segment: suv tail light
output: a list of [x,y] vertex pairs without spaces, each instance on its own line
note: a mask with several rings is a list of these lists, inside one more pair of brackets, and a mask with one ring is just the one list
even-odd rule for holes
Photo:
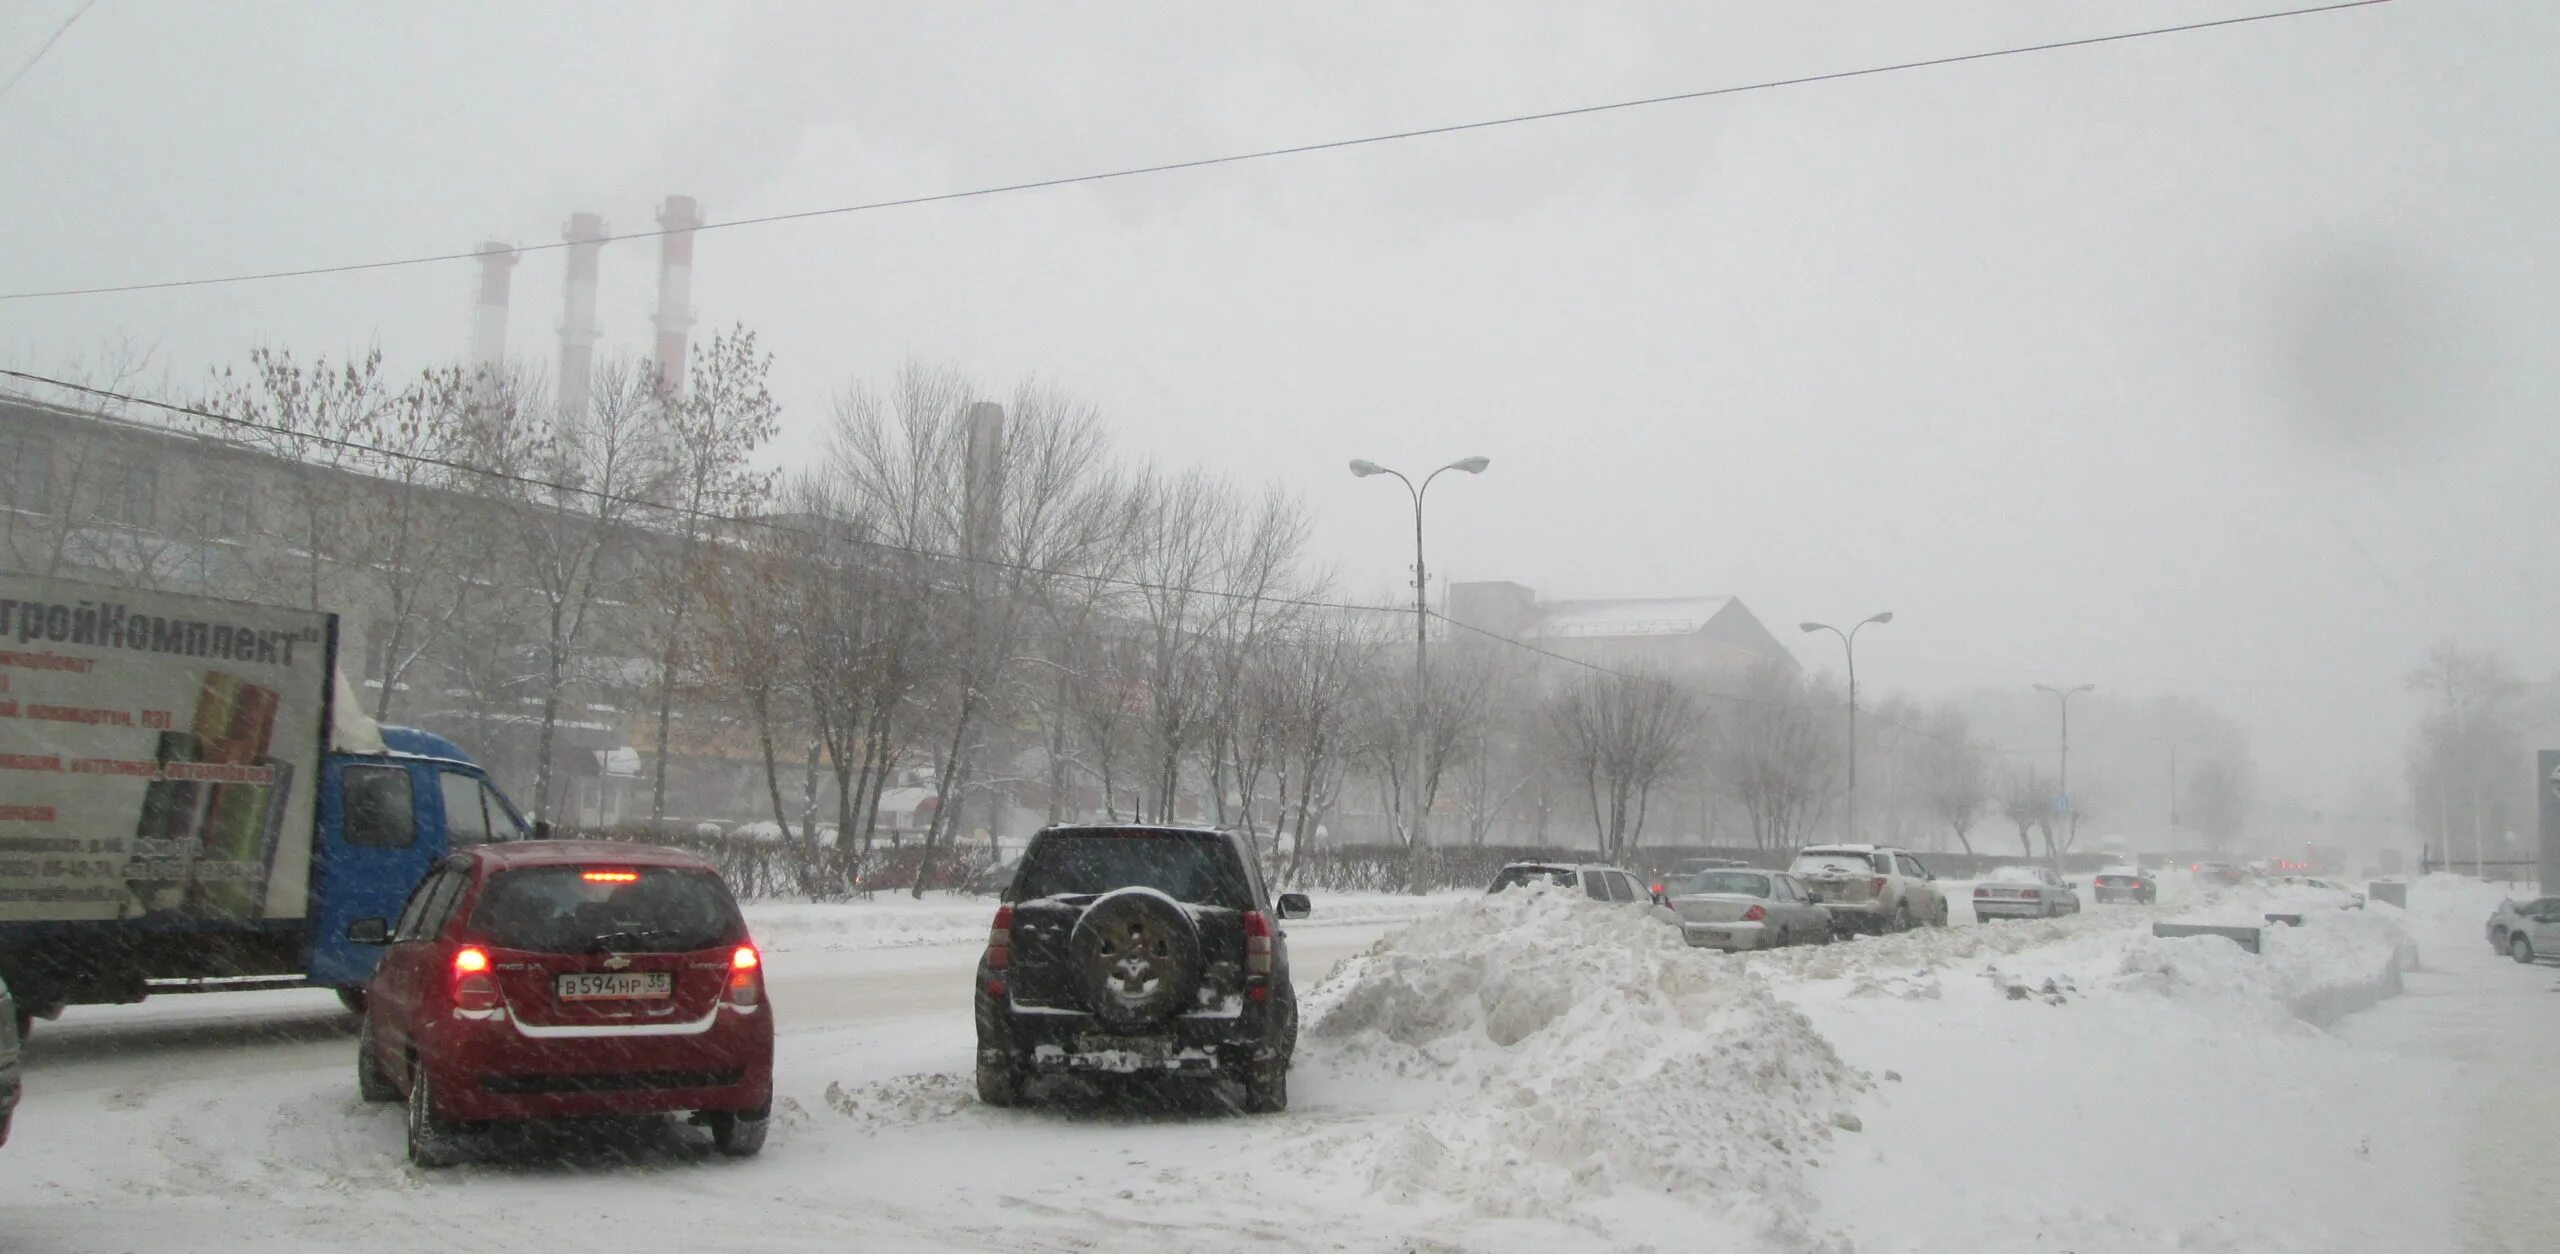
[[761,1003],[761,963],[759,951],[751,944],[742,944],[733,950],[730,974],[725,996],[729,1004],[742,1010],[753,1009]]
[[1008,994],[1008,986],[1004,973],[1010,969],[1011,937],[1015,914],[1013,907],[1007,904],[999,906],[991,923],[983,965],[986,973],[982,980],[982,991],[991,998],[1001,999]]
[[491,971],[491,960],[486,950],[476,946],[465,946],[456,951],[453,960],[453,1012],[458,1018],[491,1019],[504,1015],[503,1001]]
[[1885,892],[1888,882],[1885,876],[1876,876],[1871,879],[1871,890],[1874,895],[1881,896]]
[[1752,922],[1763,921],[1766,917],[1766,912],[1763,906],[1755,903],[1748,908],[1741,917],[1743,921]]
[[1268,1001],[1270,994],[1269,982],[1274,963],[1274,930],[1271,917],[1257,910],[1242,914],[1245,950],[1246,995],[1248,1000],[1256,1002]]

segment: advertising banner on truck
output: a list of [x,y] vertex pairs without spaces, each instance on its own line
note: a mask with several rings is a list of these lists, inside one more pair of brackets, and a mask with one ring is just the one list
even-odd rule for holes
[[0,572],[0,921],[289,919],[306,912],[316,791],[334,647],[334,616]]

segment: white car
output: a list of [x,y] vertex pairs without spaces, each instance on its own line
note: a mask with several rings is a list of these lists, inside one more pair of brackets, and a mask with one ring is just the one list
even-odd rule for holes
[[1745,869],[1709,869],[1666,885],[1666,905],[1676,917],[1684,939],[1690,946],[1731,950],[1768,948],[1797,943],[1828,944],[1832,939],[1831,915],[1792,874]]
[[2006,865],[1998,867],[1972,891],[1972,903],[1977,920],[1986,921],[1997,918],[2049,918],[2080,912],[2081,902],[2076,890],[2050,868],[2043,865]]
[[1787,870],[1829,910],[1834,933],[1904,931],[1915,925],[1947,926],[1950,907],[1936,879],[1917,858],[1906,850],[1862,844],[1812,846],[1800,851]]

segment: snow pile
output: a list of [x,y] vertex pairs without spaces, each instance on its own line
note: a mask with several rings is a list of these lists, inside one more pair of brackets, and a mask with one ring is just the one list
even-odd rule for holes
[[[871,899],[841,902],[761,901],[743,903],[743,911],[757,944],[775,953],[856,951],[984,942],[997,904],[995,897],[933,892],[920,901],[902,893],[885,893]],[[1411,895],[1367,893],[1317,897],[1314,917],[1288,925],[1293,928],[1411,921],[1445,908],[1464,898],[1457,894]]]
[[[1662,1194],[1733,1225],[1731,1239],[1770,1238],[1798,1249],[1809,1245],[1813,1201],[1804,1176],[1838,1130],[1856,1128],[1850,1102],[1868,1085],[1795,1010],[1776,1000],[1752,971],[1682,945],[1674,929],[1640,911],[1597,905],[1576,892],[1539,887],[1468,901],[1431,922],[1387,937],[1308,996],[1302,1064],[1331,1085],[1369,1088],[1383,1098],[1425,1102],[1387,1129],[1314,1138],[1289,1152],[1303,1168],[1352,1171],[1370,1191],[1398,1201],[1455,1202],[1477,1216],[1555,1218],[1621,1192]],[[1714,1234],[1689,1231],[1683,1244],[1714,1248]]]

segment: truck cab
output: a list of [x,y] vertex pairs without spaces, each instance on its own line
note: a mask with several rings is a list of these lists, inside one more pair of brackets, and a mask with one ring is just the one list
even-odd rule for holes
[[429,869],[459,847],[529,838],[534,830],[490,779],[457,745],[439,735],[411,728],[381,727],[385,753],[329,753],[320,793],[306,974],[312,984],[348,990],[361,989],[382,953],[380,946],[349,943],[346,928],[355,919],[392,917]]

